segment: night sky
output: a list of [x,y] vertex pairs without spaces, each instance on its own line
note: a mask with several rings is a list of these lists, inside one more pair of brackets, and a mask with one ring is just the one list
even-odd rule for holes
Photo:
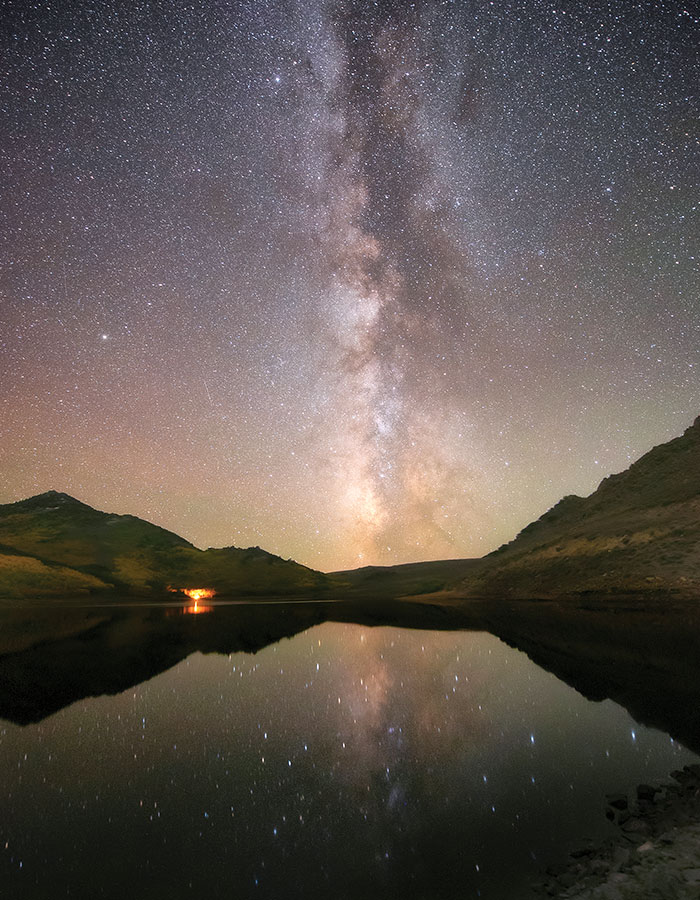
[[607,475],[686,428],[700,411],[700,303],[698,199],[700,176],[700,19],[680,2],[369,2],[304,0],[1,3],[0,108],[0,503],[54,488],[107,511],[138,514],[203,546],[256,545],[321,569],[482,554],[493,549],[567,493],[588,493]]

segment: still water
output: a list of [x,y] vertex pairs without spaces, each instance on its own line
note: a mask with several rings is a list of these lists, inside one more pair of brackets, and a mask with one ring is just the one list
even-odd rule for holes
[[327,622],[251,653],[194,653],[165,672],[119,694],[80,700],[32,725],[0,724],[0,896],[20,900],[40,898],[307,898],[525,898],[543,866],[563,858],[570,847],[607,834],[603,796],[641,782],[665,779],[670,770],[698,759],[664,733],[637,725],[627,712],[611,700],[593,703],[487,632],[414,630]]

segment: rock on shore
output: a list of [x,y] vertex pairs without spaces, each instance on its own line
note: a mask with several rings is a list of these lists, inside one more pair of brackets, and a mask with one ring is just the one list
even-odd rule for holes
[[673,783],[657,786],[639,785],[631,798],[621,794],[609,795],[606,815],[619,826],[617,836],[598,847],[588,847],[572,852],[568,862],[558,870],[550,869],[546,881],[534,887],[534,896],[559,898],[569,900],[700,900],[700,765],[692,765],[672,773]]

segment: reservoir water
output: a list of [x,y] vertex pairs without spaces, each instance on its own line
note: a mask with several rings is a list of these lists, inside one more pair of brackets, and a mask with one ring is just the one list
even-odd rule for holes
[[[59,639],[10,648],[0,679],[7,718],[0,723],[0,896],[28,900],[63,898],[317,898],[526,898],[543,868],[585,841],[606,836],[605,794],[667,777],[670,771],[698,758],[666,733],[638,724],[623,707],[609,699],[593,702],[487,631],[420,629],[326,621],[280,639],[240,630],[234,644],[248,641],[257,652],[192,652],[183,635],[203,627],[204,616],[186,617],[169,611],[167,643],[153,637],[143,613],[106,625],[99,618],[75,639],[65,626]],[[130,668],[141,678],[145,660],[156,669],[165,670],[125,689],[113,672]],[[177,662],[163,650],[179,640],[183,658]]]

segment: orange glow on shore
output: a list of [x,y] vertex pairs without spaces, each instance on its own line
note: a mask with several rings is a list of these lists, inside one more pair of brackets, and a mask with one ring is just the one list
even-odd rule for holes
[[190,599],[194,601],[194,603],[183,608],[182,612],[186,614],[197,614],[209,612],[213,611],[213,606],[200,604],[200,600],[212,598],[216,594],[216,590],[205,588],[178,588],[167,585],[167,590],[172,593],[182,593]]
[[185,588],[181,590],[186,596],[195,601],[212,598],[216,592],[212,589],[199,588],[197,589],[189,589]]

